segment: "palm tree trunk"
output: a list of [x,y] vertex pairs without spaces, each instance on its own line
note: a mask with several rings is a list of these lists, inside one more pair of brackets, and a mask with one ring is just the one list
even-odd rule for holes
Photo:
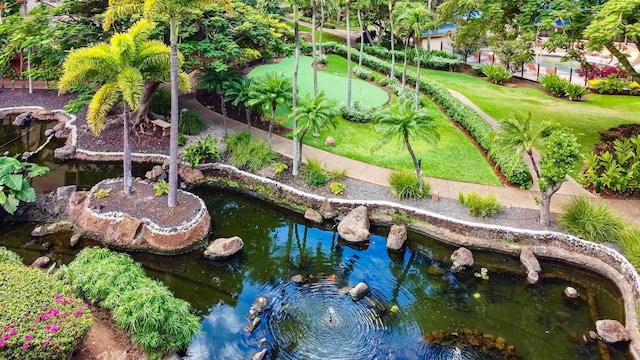
[[409,152],[415,167],[416,173],[418,179],[419,193],[421,194],[423,190],[422,172],[421,169],[420,164],[410,144],[409,140],[409,136],[407,132],[404,132],[404,136],[403,136],[405,144]]
[[123,160],[124,182],[124,195],[130,195],[132,186],[131,161],[130,134],[130,110],[128,105],[125,100],[123,107],[123,119],[124,117],[123,126]]
[[[320,29],[322,30],[324,27],[325,20],[324,5],[325,4],[321,3],[321,18]],[[318,42],[319,42],[319,47],[321,50],[323,54],[324,52],[324,51],[322,47],[322,37],[323,31],[320,31]]]
[[395,43],[394,28],[392,12],[393,10],[393,4],[392,0],[389,0],[388,5],[389,14],[390,28],[390,35],[391,51],[392,55],[391,66],[390,78],[395,80]]
[[273,125],[275,121],[276,113],[276,109],[277,105],[276,103],[272,103],[272,116],[269,125],[268,138],[269,148],[271,148],[272,142],[272,135]]
[[29,48],[27,54],[27,64],[28,80],[28,84],[29,94],[33,94],[33,78],[31,72],[31,48]]
[[404,91],[406,87],[406,74],[407,68],[408,52],[409,40],[408,36],[405,42],[404,61],[403,65],[402,80],[402,90]]
[[160,84],[161,83],[149,80],[145,80],[142,91],[140,99],[138,103],[138,109],[134,111],[131,117],[131,127],[134,128],[139,125],[143,122],[147,120],[147,118],[151,101],[152,98]]
[[[318,93],[318,88],[317,65],[317,60],[316,37],[316,26],[317,8],[317,4],[316,0],[312,0],[312,46],[313,64],[312,62],[313,70],[313,77],[314,93],[314,97],[316,97]],[[319,32],[322,33],[322,31]]]
[[222,92],[221,97],[221,101],[220,99],[221,105],[221,112],[223,117],[223,121],[225,133],[225,138],[228,134],[227,121],[226,99],[224,92]]
[[550,211],[551,197],[558,191],[562,184],[561,182],[555,185],[547,187],[544,191],[541,192],[541,205],[540,220],[540,224],[544,226],[550,226]]
[[360,45],[360,49],[358,67],[362,67],[363,58],[364,44],[364,34],[365,30],[364,30],[362,21],[360,1],[358,1],[357,14],[360,30],[361,28]]
[[177,204],[178,166],[178,76],[178,61],[177,38],[177,20],[175,16],[170,16],[170,48],[171,52],[170,56],[171,60],[170,78],[171,82],[170,86],[171,100],[171,116],[170,139],[169,182],[168,207],[173,209]]
[[349,12],[350,6],[350,0],[346,0],[346,15],[347,47],[348,72],[348,77],[347,100],[347,106],[351,108],[351,99],[352,77],[352,71],[351,67],[352,67],[351,53],[350,30],[350,16]]
[[[299,14],[298,5],[294,3],[294,30],[295,48],[294,59],[295,57],[294,66],[294,70],[292,86],[292,111],[296,109],[297,105],[297,85],[300,55],[300,47],[299,24]],[[293,164],[292,175],[297,176],[299,172],[299,159],[297,153],[299,149],[298,140],[298,136],[296,135],[297,121],[294,116],[293,121]]]
[[419,108],[419,102],[420,80],[420,63],[421,57],[419,53],[418,38],[418,33],[416,30],[414,33],[414,45],[416,50],[417,64],[417,68],[415,94],[415,106],[416,112]]
[[299,153],[298,151],[299,158],[299,162],[302,162],[302,154],[303,142],[305,137],[308,132],[309,128],[307,126],[302,132],[300,136],[299,147]]

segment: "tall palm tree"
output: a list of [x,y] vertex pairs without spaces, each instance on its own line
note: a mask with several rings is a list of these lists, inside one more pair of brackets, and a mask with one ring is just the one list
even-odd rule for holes
[[170,140],[169,181],[168,207],[175,207],[177,203],[178,131],[178,97],[179,81],[184,89],[188,89],[188,77],[179,75],[179,58],[177,46],[178,40],[178,27],[183,14],[187,13],[198,7],[209,4],[218,4],[232,10],[231,2],[227,0],[110,0],[108,8],[104,15],[103,28],[108,29],[120,15],[143,14],[147,17],[161,16],[168,17],[170,34],[171,64],[170,78],[171,82],[171,117]]
[[514,156],[510,172],[515,168],[516,164],[526,153],[532,163],[536,178],[540,178],[540,173],[533,152],[533,148],[537,146],[541,146],[544,138],[548,136],[552,129],[552,125],[545,122],[536,128],[531,118],[530,112],[527,117],[518,116],[505,120],[500,120],[500,130],[493,135],[494,144],[491,149],[493,153],[508,149],[510,150],[515,149]]
[[346,11],[345,15],[346,19],[346,29],[347,53],[348,69],[347,100],[347,107],[351,107],[352,83],[352,69],[351,51],[350,28],[350,0],[345,0]]
[[198,88],[209,90],[214,92],[220,96],[220,100],[221,112],[223,116],[223,120],[225,135],[228,135],[227,118],[227,110],[226,105],[227,99],[226,95],[229,88],[231,88],[233,82],[240,77],[240,73],[238,69],[234,68],[230,68],[225,64],[217,62],[212,62],[199,73],[198,78]]
[[[420,77],[420,71],[421,57],[419,51],[419,40],[423,32],[431,23],[434,15],[426,8],[424,4],[416,2],[405,2],[399,10],[396,20],[399,26],[407,32],[407,43],[409,35],[413,37],[413,41],[416,54],[416,63],[417,69],[415,91],[415,108],[418,109],[419,105]],[[406,58],[406,51],[405,53],[405,60]]]
[[148,40],[150,34],[154,27],[153,23],[143,19],[134,24],[126,33],[117,33],[110,39],[110,44],[100,43],[95,46],[72,50],[63,64],[64,73],[60,79],[58,87],[61,94],[69,91],[76,86],[88,82],[98,83],[102,85],[90,102],[87,114],[87,120],[90,130],[98,137],[103,128],[106,115],[113,106],[118,103],[123,103],[124,154],[123,158],[124,176],[124,191],[126,195],[130,194],[132,184],[131,171],[131,154],[129,134],[130,109],[137,110],[145,79],[167,79],[170,71],[170,49],[163,43],[159,41]]
[[251,107],[247,104],[250,98],[250,94],[251,86],[253,82],[251,78],[244,77],[231,82],[230,86],[226,91],[226,96],[231,100],[233,105],[237,107],[241,104],[243,105],[245,112],[247,127],[248,132],[251,133]]
[[373,149],[377,150],[394,138],[398,138],[406,147],[412,159],[418,179],[419,191],[422,194],[423,184],[421,166],[410,143],[411,138],[425,140],[429,145],[436,145],[440,138],[438,131],[433,119],[425,109],[414,110],[408,102],[400,102],[386,108],[375,116],[376,123],[375,130],[382,136]]
[[304,97],[293,111],[293,115],[299,123],[298,132],[300,142],[298,154],[300,162],[302,158],[302,147],[305,136],[310,130],[313,133],[319,133],[320,129],[328,125],[335,126],[335,117],[338,113],[336,105],[328,99],[323,90],[315,97],[308,96]]
[[266,74],[256,79],[252,85],[250,92],[250,98],[248,102],[249,106],[260,106],[271,111],[271,117],[269,125],[269,145],[271,148],[272,140],[272,132],[276,114],[277,106],[282,104],[289,105],[292,100],[292,85],[291,80],[287,77],[282,72],[278,73],[271,71]]

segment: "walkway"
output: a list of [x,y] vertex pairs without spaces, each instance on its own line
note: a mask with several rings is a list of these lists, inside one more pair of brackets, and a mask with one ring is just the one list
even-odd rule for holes
[[[494,193],[504,206],[531,209],[540,209],[535,200],[540,195],[539,191],[477,184],[434,178],[426,178],[432,184],[432,192],[437,191],[440,197],[458,199],[458,193],[472,191],[483,194]],[[342,157],[323,150],[303,145],[303,161],[309,158],[318,159],[329,169],[346,170],[348,177],[367,182],[385,186],[390,186],[387,180],[391,170],[355,160]],[[604,202],[618,213],[629,221],[636,222],[640,219],[640,200],[623,200],[601,199],[585,190],[573,181],[564,183],[561,188],[552,198],[551,211],[555,213],[560,212],[562,205],[575,196],[588,196],[595,200]],[[180,106],[198,114],[202,118],[212,122],[219,128],[223,126],[223,120],[221,115],[209,109],[200,103],[191,95],[183,95],[180,99]],[[293,146],[292,141],[281,136],[273,135],[272,140],[273,149],[284,156],[292,158]],[[247,130],[246,124],[228,118],[227,124],[229,133],[233,133]],[[252,127],[252,136],[268,141],[268,132]]]

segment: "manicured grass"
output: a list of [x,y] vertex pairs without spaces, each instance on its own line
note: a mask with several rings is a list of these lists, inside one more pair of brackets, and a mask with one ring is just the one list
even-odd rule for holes
[[[342,44],[346,44],[346,39],[343,38],[337,35],[332,34],[325,31],[320,30],[316,30],[316,41],[318,41],[321,32],[322,34],[322,42],[336,42]],[[299,31],[311,33],[311,28],[306,26],[300,25],[299,26]],[[289,27],[293,28],[293,23],[287,21],[286,23]]]
[[[512,88],[491,84],[483,79],[464,74],[430,70],[422,70],[423,75],[463,94],[484,111],[497,120],[510,118],[516,115],[525,116],[530,113],[534,122],[539,123],[547,121],[566,127],[577,137],[582,153],[592,152],[593,147],[599,140],[598,132],[623,124],[632,123],[640,123],[640,97],[587,94],[586,101],[578,102],[571,102],[566,100],[555,98],[539,90],[530,88]],[[583,163],[577,165],[576,170],[581,170]]]
[[[354,77],[352,81],[352,101],[357,101],[368,106],[373,107],[381,106],[389,101],[389,94],[384,90],[377,86]],[[337,76],[332,73],[319,71],[318,74],[318,85],[320,91],[324,90],[328,98],[338,104],[342,103],[346,103],[347,91],[347,78],[343,76]],[[298,87],[300,96],[313,93],[313,79],[312,58],[308,56],[304,56],[300,58],[298,78]],[[271,71],[283,72],[293,78],[294,58],[289,57],[276,64],[261,65],[253,69],[248,75],[250,77],[257,77]]]

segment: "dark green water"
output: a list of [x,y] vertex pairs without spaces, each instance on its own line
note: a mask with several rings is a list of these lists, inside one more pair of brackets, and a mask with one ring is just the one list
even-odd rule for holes
[[[485,281],[473,276],[473,271],[456,274],[449,273],[451,251],[455,249],[418,234],[409,234],[409,246],[401,253],[387,253],[385,235],[389,229],[376,229],[366,247],[352,247],[341,241],[332,226],[320,228],[306,224],[301,216],[243,196],[207,188],[196,191],[207,203],[212,219],[211,239],[238,235],[246,242],[243,252],[231,261],[220,263],[205,260],[201,250],[178,256],[131,254],[134,259],[143,263],[148,274],[166,284],[177,296],[190,302],[202,319],[202,333],[195,338],[189,349],[192,359],[246,359],[261,349],[257,342],[265,337],[271,359],[503,359],[499,351],[487,352],[466,342],[428,345],[423,339],[424,334],[446,335],[453,333],[475,332],[490,338],[502,337],[525,360],[575,359],[626,359],[625,355],[613,349],[583,343],[582,336],[601,318],[625,319],[616,287],[604,279],[577,269],[544,262],[540,284],[529,287],[517,258],[475,250],[476,270],[488,267],[490,279]],[[19,253],[27,264],[46,253],[58,263],[69,263],[78,250],[68,248],[69,233],[37,239],[28,235],[35,225],[0,223],[0,245]],[[55,163],[50,161],[55,144],[31,160],[52,167],[53,172],[33,184],[41,192],[67,184],[75,184],[86,189],[103,178],[121,176],[121,168],[116,165],[99,166],[76,163]],[[269,297],[269,305],[261,317],[261,323],[251,335],[242,328],[248,323],[246,316],[253,301],[259,294]],[[341,289],[365,281],[371,289],[371,294],[356,303],[341,293]],[[45,130],[32,130],[19,144],[13,143],[13,153],[36,147]],[[0,129],[0,144],[20,135],[14,127],[5,125]],[[561,294],[566,286],[574,286],[581,295],[579,301],[567,302]],[[292,284],[289,279],[298,273],[309,279],[305,285]],[[41,251],[44,241],[54,244],[50,251]],[[83,246],[98,245],[85,240]]]

